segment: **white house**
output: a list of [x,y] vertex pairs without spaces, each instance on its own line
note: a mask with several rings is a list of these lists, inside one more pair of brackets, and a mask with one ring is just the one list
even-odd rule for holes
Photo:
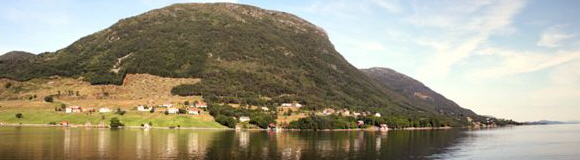
[[377,117],[381,117],[381,114],[379,113],[375,113],[375,115],[373,116]]
[[167,111],[168,113],[173,114],[180,112],[179,111],[179,109],[177,108],[168,108]]
[[269,108],[265,107],[262,107],[260,108],[264,111],[269,111]]
[[139,105],[138,107],[137,105],[137,110],[140,111],[150,111],[154,108],[152,107],[148,107],[143,105]]
[[207,108],[207,103],[203,102],[198,102],[198,103],[194,105],[198,108]]
[[100,109],[99,107],[99,112],[104,113],[111,112],[110,108],[105,107],[101,107]]
[[380,126],[379,130],[382,131],[388,131],[389,129],[388,130],[388,125],[386,124],[380,124]]
[[358,127],[359,126],[364,125],[364,121],[360,120],[358,121],[357,122]]
[[324,109],[323,112],[324,115],[328,115],[336,113],[334,109]]
[[82,112],[82,108],[79,106],[70,106],[72,107],[67,107],[65,110],[66,113],[77,113]]
[[200,114],[200,110],[195,108],[191,108],[193,109],[189,109],[189,114],[192,115],[199,115]]
[[350,111],[346,110],[343,110],[342,112],[342,116],[350,116]]
[[298,103],[282,103],[281,106],[284,107],[302,107],[302,105]]
[[239,117],[239,121],[241,122],[250,121],[250,117],[246,116],[241,116],[243,117]]

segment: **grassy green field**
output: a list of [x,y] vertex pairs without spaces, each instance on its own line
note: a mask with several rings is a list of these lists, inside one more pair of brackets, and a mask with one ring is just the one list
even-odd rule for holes
[[[52,110],[0,110],[0,121],[7,123],[41,124],[47,124],[51,122],[59,123],[63,121],[67,121],[72,124],[84,124],[89,121],[92,125],[96,125],[103,121],[108,126],[112,117],[117,117],[127,126],[139,126],[145,123],[152,122],[154,127],[166,127],[179,125],[183,127],[218,128],[227,128],[214,121],[209,121],[197,116],[183,115],[165,115],[161,113],[138,112],[134,111],[128,111],[125,115],[120,115],[112,113],[100,113],[96,112],[91,114],[83,113],[70,113],[56,112]],[[21,118],[16,118],[16,113],[20,113],[24,116]]]

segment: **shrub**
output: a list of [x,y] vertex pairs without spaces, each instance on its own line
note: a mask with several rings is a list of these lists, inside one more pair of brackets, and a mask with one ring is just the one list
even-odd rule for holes
[[111,118],[110,123],[111,128],[117,128],[125,125],[116,117],[113,118]]
[[178,114],[186,114],[187,113],[185,109],[178,109]]
[[201,89],[199,85],[191,84],[183,84],[176,86],[172,88],[171,93],[174,95],[184,96],[201,95]]
[[236,124],[235,118],[234,120],[232,117],[228,117],[223,115],[218,115],[220,116],[217,116],[215,120],[219,123],[230,128],[234,128]]
[[6,89],[11,87],[13,85],[9,82],[5,84],[4,87],[5,89],[6,87]]
[[127,112],[125,110],[121,110],[119,107],[115,113],[121,115],[123,115]]
[[54,122],[50,122],[47,124],[52,125],[57,125],[57,123],[53,121]]
[[47,102],[53,102],[53,97],[51,96],[47,96],[43,99]]
[[21,119],[19,118],[23,118],[23,114],[19,113],[17,113],[16,112],[15,117]]

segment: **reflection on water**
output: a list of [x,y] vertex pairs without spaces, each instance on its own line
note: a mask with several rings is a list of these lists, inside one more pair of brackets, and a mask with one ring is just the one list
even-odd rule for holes
[[511,127],[483,130],[475,130],[465,132],[466,136],[459,137],[459,143],[449,147],[443,152],[429,156],[429,158],[438,159],[530,159],[578,159],[580,156],[580,124],[563,124],[561,125],[543,125],[525,126]]
[[[555,133],[541,130],[543,128],[519,128],[471,131],[457,130],[413,131],[392,131],[386,132],[356,131],[317,132],[305,131],[299,132],[231,131],[151,129],[147,130],[135,129],[120,129],[48,128],[0,127],[0,135],[3,141],[0,145],[0,159],[229,159],[336,159],[464,159],[534,159],[524,155],[529,154],[539,157],[552,159],[576,157],[580,156],[577,147],[580,142],[579,129],[568,132]],[[556,152],[541,146],[556,148],[562,145],[577,145],[574,147],[561,148]],[[517,135],[525,133],[529,136]]]
[[338,157],[345,158],[375,159],[381,157],[401,158],[418,157],[434,154],[432,148],[448,147],[450,141],[457,138],[456,131],[423,131],[419,132],[409,131],[374,132],[360,131],[322,132],[277,132],[255,131],[209,131],[154,129],[147,130],[135,129],[97,129],[75,128],[30,128],[0,127],[0,133],[5,142],[0,145],[0,156],[7,159],[140,159],[296,159],[328,159]]

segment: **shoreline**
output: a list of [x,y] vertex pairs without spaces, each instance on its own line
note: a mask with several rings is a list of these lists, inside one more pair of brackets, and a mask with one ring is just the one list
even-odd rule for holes
[[[368,128],[346,129],[326,129],[322,130],[306,129],[290,129],[272,130],[275,131],[289,131],[293,132],[300,131],[319,131],[323,132],[342,131],[376,131],[387,132],[393,130],[397,131],[406,130],[414,131],[415,130],[438,130],[457,129],[466,128],[464,127],[412,127],[408,128],[390,128],[387,130],[380,130],[376,128]],[[14,123],[1,123],[0,127],[59,127],[82,128],[112,128],[108,125],[103,126],[101,125],[79,125],[71,124],[67,125],[55,124],[57,125],[49,124],[36,124]],[[273,131],[269,129],[245,129],[223,128],[219,128],[197,127],[159,127],[153,126],[149,128],[144,128],[141,126],[125,126],[119,129],[127,128],[128,129],[175,129],[198,130],[224,130],[247,131]]]

